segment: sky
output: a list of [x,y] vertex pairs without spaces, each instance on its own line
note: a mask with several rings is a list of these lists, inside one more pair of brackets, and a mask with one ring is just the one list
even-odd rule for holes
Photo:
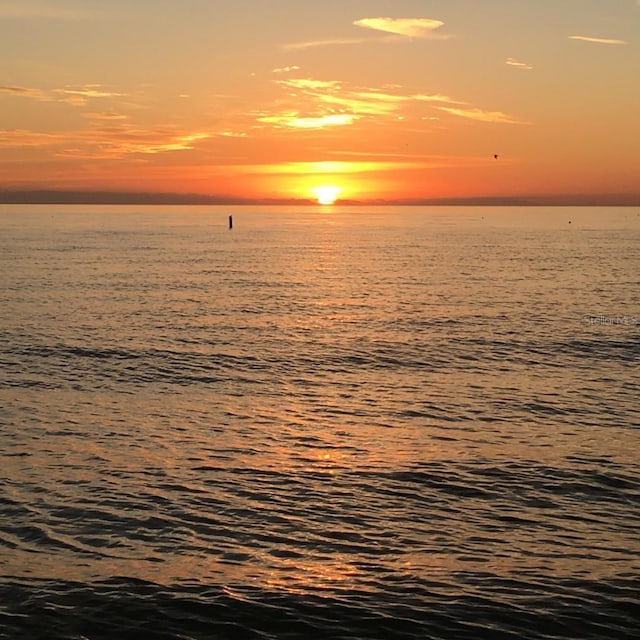
[[406,202],[424,199],[611,195],[640,203],[640,0],[185,0],[0,0],[0,190],[49,190],[195,193],[258,200],[312,198]]

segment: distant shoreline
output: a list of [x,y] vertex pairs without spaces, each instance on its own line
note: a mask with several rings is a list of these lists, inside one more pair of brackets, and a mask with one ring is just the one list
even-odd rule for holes
[[[320,206],[315,200],[309,199],[274,198],[268,199],[252,199],[227,196],[198,194],[92,191],[34,190],[0,190],[0,204],[85,205],[185,205],[246,206]],[[640,194],[588,194],[578,195],[514,196],[463,198],[417,198],[398,200],[357,200],[343,199],[336,202],[336,206],[616,206],[631,207],[640,206]]]

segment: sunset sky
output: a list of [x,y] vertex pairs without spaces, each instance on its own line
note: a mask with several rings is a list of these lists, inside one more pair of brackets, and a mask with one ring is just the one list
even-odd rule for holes
[[0,0],[0,190],[52,189],[216,194],[254,199],[312,198],[319,187],[333,187],[338,199],[403,201],[412,199],[547,195],[621,194],[640,200],[640,0],[282,0]]

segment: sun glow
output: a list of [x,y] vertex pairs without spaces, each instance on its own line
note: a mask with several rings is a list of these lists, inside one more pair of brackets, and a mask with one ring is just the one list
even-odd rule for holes
[[322,205],[333,205],[341,192],[341,188],[333,185],[323,185],[314,188],[313,192],[317,198],[318,203]]

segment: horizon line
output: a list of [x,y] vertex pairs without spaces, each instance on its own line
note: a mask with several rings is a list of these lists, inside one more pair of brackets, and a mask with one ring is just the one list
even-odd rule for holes
[[[78,205],[169,205],[286,206],[322,206],[314,198],[289,198],[283,197],[261,198],[246,198],[235,196],[191,193],[94,190],[20,189],[0,189],[0,204],[32,204],[53,205],[57,204]],[[446,197],[421,197],[388,199],[384,198],[368,199],[338,199],[333,206],[435,206],[457,205],[480,206],[485,205],[500,206],[640,206],[640,194],[629,193],[615,194],[564,194]]]

